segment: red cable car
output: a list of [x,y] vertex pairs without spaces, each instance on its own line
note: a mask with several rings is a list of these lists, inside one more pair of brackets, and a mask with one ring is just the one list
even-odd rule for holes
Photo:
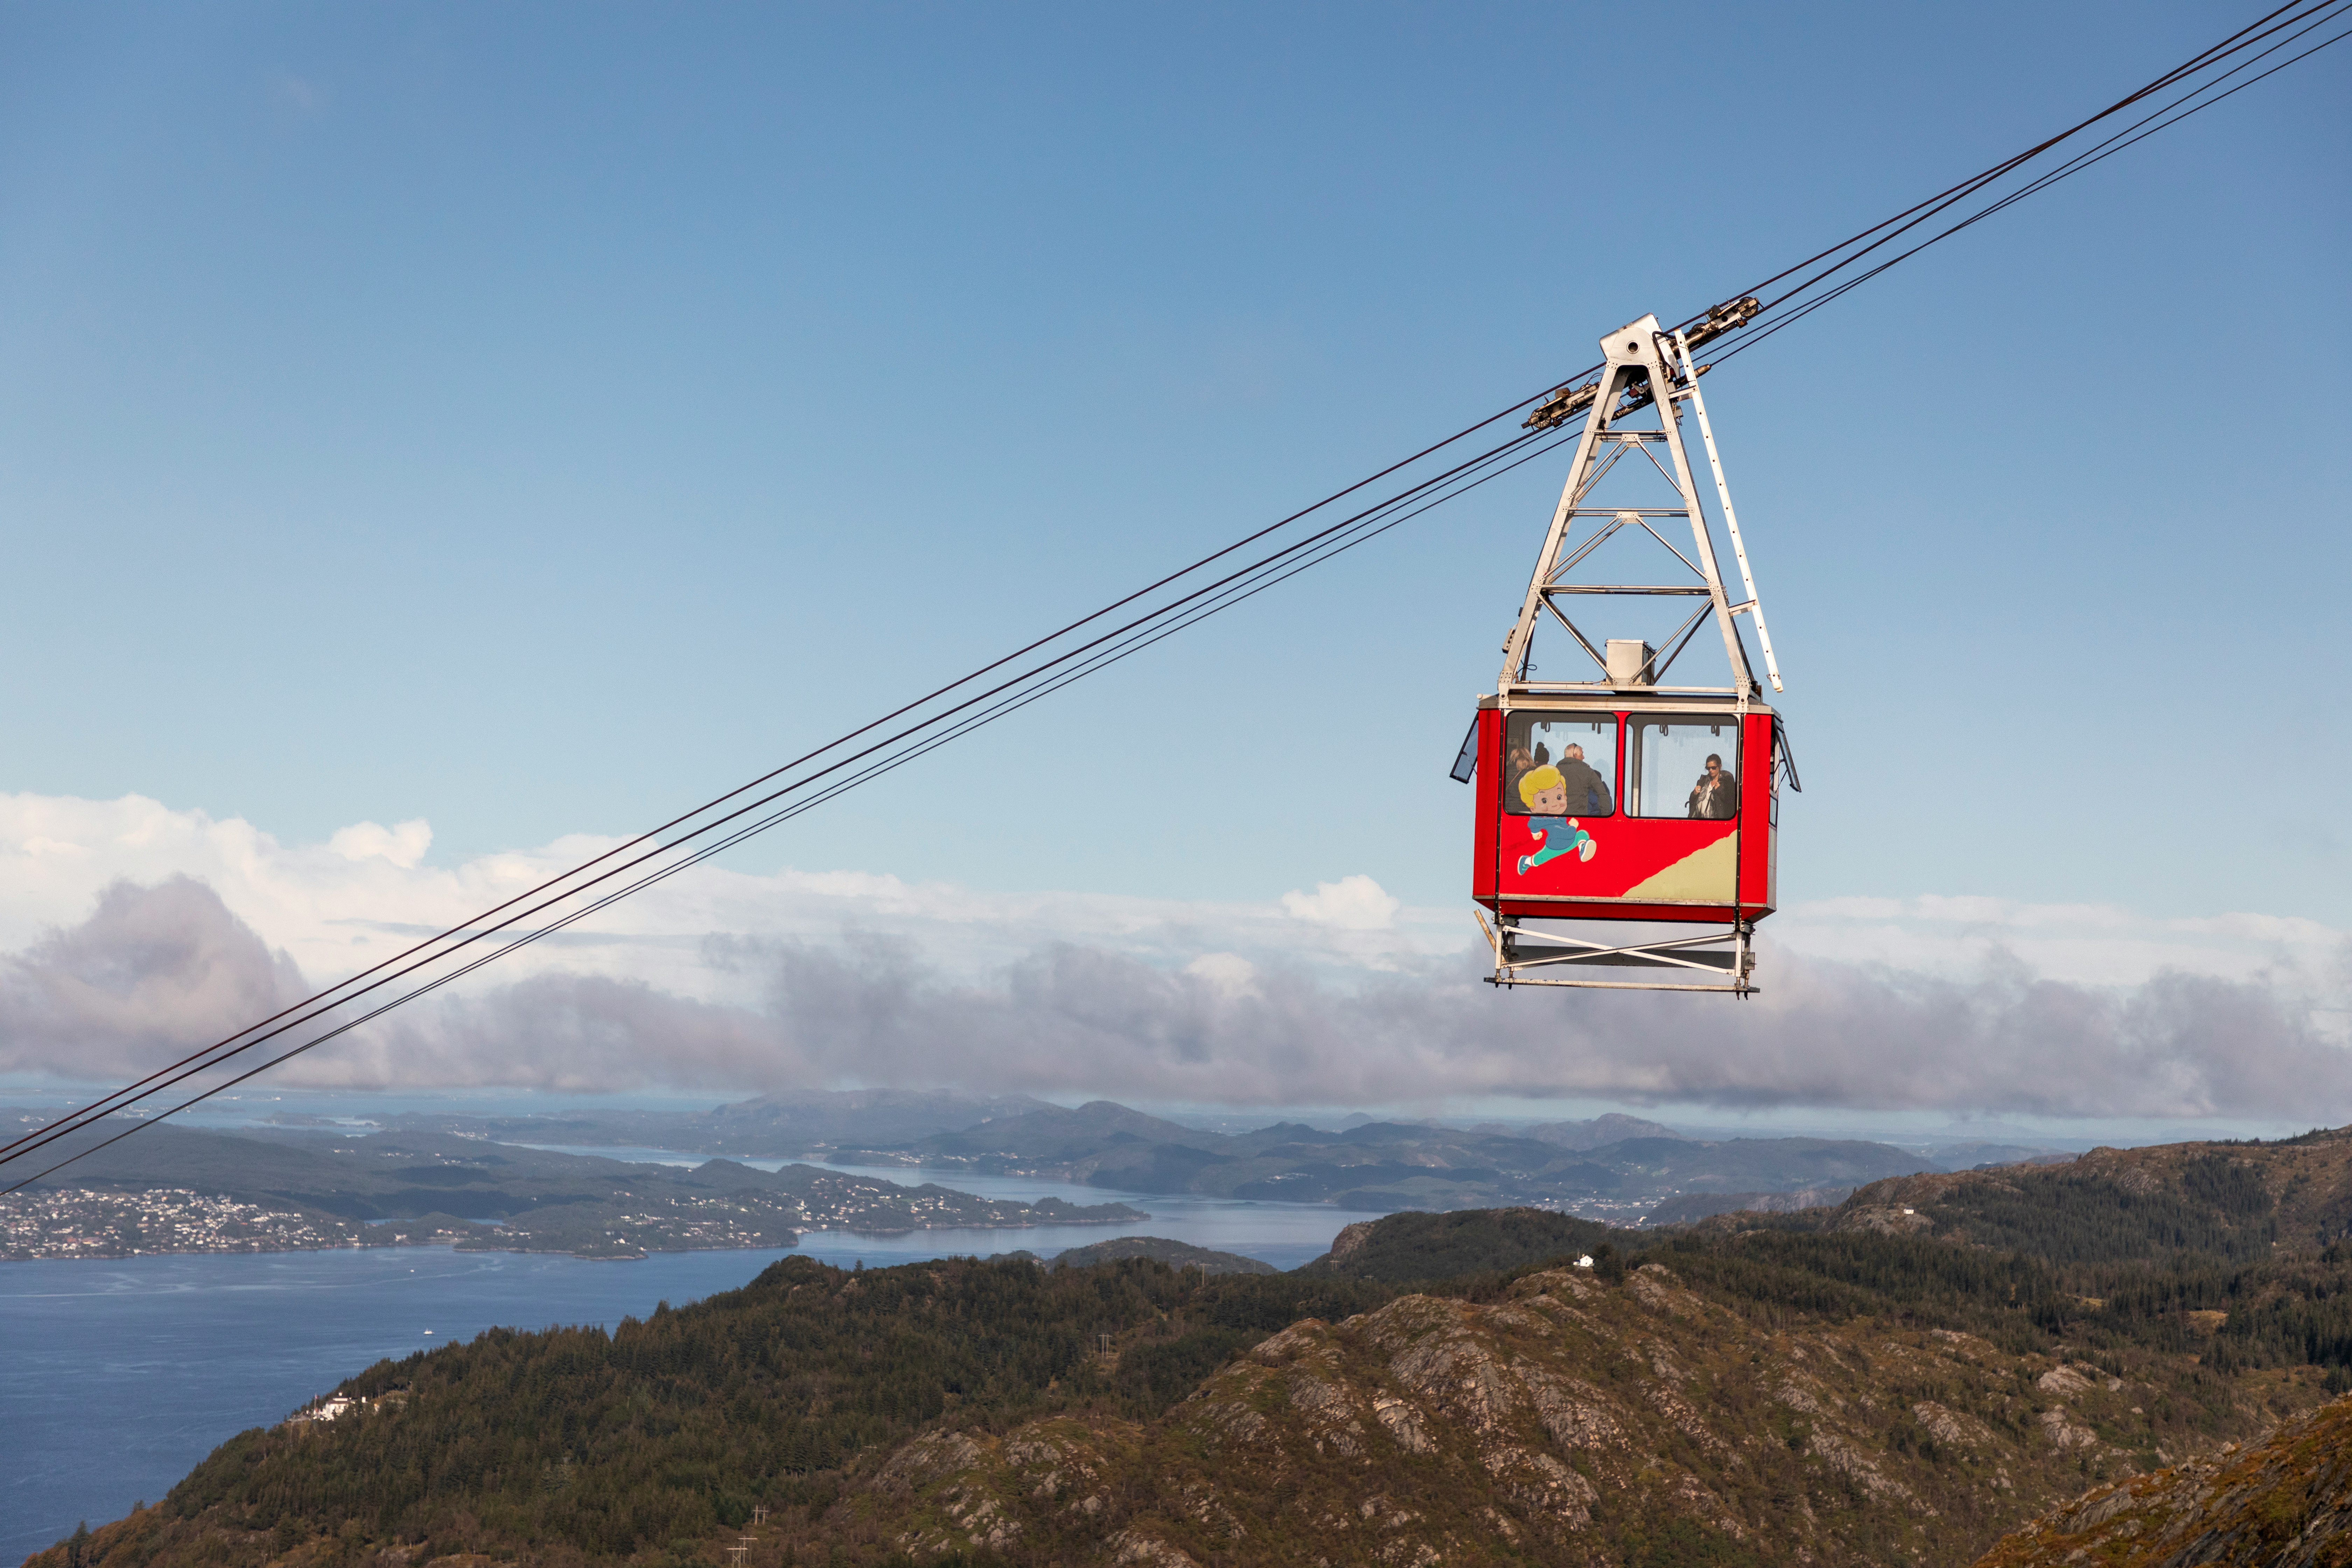
[[[1453,774],[1477,786],[1473,892],[1496,961],[1493,984],[1753,992],[1752,927],[1776,907],[1779,784],[1799,788],[1781,720],[1762,699],[1738,620],[1750,618],[1774,691],[1780,679],[1699,388],[1692,350],[1752,318],[1758,303],[1749,298],[1718,308],[1688,331],[1668,333],[1649,315],[1601,340],[1606,363],[1598,382],[1552,394],[1526,423],[1547,428],[1586,416],[1575,458],[1517,619],[1495,694],[1485,697]],[[1736,604],[1727,592],[1681,429],[1685,404],[1695,416],[1746,597]],[[1721,686],[1669,684],[1670,671],[1710,624],[1719,632],[1731,679]],[[1579,679],[1537,679],[1538,627],[1559,636]],[[1647,618],[1633,637],[1587,631],[1600,616]],[[1644,581],[1594,581],[1645,555]],[[1615,921],[1597,937],[1555,929],[1559,921]],[[1601,978],[1601,968],[1651,971],[1641,977]]]

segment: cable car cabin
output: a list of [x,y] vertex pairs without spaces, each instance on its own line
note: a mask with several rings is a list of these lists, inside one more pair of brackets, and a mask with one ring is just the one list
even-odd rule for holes
[[[1692,349],[1748,321],[1759,308],[1752,298],[1717,308],[1698,322],[1669,333],[1650,315],[1604,338],[1601,378],[1549,395],[1526,423],[1542,431],[1582,422],[1569,478],[1510,636],[1496,692],[1483,697],[1453,775],[1476,787],[1473,894],[1496,961],[1495,984],[1752,992],[1752,927],[1776,906],[1779,781],[1799,788],[1780,719],[1764,700],[1739,622],[1748,619],[1774,690],[1780,679],[1699,386]],[[1681,426],[1693,415],[1746,597],[1729,597]],[[1685,654],[1719,640],[1729,669],[1722,684],[1670,684]],[[1538,629],[1570,664],[1569,678],[1541,678],[1536,659]],[[1550,929],[1560,921],[1612,922],[1603,939]]]
[[1477,814],[1474,898],[1500,918],[1593,919],[1735,925],[1760,919],[1775,908],[1776,715],[1753,704],[1746,714],[1693,708],[1628,708],[1621,702],[1511,707],[1483,699],[1477,721]]

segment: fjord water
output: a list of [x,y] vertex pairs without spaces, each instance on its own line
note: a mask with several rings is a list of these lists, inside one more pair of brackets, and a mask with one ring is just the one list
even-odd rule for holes
[[[1066,1248],[1126,1236],[1153,1236],[1255,1258],[1282,1268],[1294,1268],[1323,1254],[1342,1225],[1370,1216],[1319,1205],[1239,1200],[1196,1194],[1147,1194],[1027,1176],[990,1176],[950,1168],[863,1165],[729,1155],[718,1157],[768,1172],[798,1163],[908,1186],[934,1184],[984,1198],[1032,1203],[1050,1195],[1078,1206],[1126,1202],[1150,1217],[1124,1224],[1034,1227],[1017,1230],[921,1231],[896,1237],[864,1237],[835,1232],[805,1232],[799,1251],[844,1266],[861,1257],[871,1266],[942,1256],[1028,1249],[1048,1258]],[[528,1144],[554,1152],[592,1155],[638,1163],[697,1166],[714,1156],[659,1149]]]
[[[97,1524],[160,1497],[219,1442],[247,1427],[274,1423],[374,1361],[468,1338],[491,1326],[605,1325],[739,1287],[790,1251],[757,1250],[664,1253],[628,1262],[429,1247],[16,1263],[0,1267],[0,1561],[12,1563],[70,1532],[79,1519]],[[908,1185],[931,1180],[985,1196],[1129,1202],[1153,1217],[1127,1225],[910,1232],[900,1237],[811,1231],[795,1251],[845,1267],[1026,1249],[1044,1255],[1121,1235],[1155,1235],[1244,1254],[1288,1268],[1323,1253],[1339,1226],[1360,1216],[1321,1206],[1134,1194],[1047,1182],[904,1169],[856,1170]],[[702,1155],[597,1149],[579,1152],[698,1164]]]

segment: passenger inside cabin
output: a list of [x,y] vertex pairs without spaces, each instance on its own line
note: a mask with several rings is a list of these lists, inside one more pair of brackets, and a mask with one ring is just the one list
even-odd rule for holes
[[1721,820],[1736,817],[1738,810],[1736,776],[1722,767],[1720,754],[1710,753],[1706,760],[1706,772],[1697,781],[1688,799],[1687,813],[1690,818]]
[[1582,745],[1572,743],[1566,745],[1559,769],[1565,789],[1568,812],[1579,816],[1603,816],[1612,814],[1613,805],[1610,785],[1598,772],[1585,762]]
[[1518,796],[1520,780],[1531,770],[1549,763],[1549,748],[1540,742],[1536,743],[1532,753],[1528,751],[1525,739],[1512,741],[1507,749],[1505,771],[1506,799]]

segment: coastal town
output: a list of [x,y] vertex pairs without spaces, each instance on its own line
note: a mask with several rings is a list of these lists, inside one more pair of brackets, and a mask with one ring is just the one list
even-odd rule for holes
[[[1030,1203],[976,1195],[930,1185],[912,1187],[799,1165],[773,1174],[716,1162],[708,1173],[514,1150],[481,1151],[463,1146],[466,1159],[439,1149],[399,1151],[393,1168],[370,1167],[357,1150],[327,1151],[331,1166],[308,1172],[307,1203],[271,1191],[207,1192],[176,1184],[133,1189],[37,1187],[0,1197],[0,1262],[126,1258],[164,1254],[268,1252],[407,1246],[447,1246],[467,1251],[561,1252],[599,1259],[628,1259],[660,1251],[792,1247],[809,1229],[897,1236],[921,1229],[1122,1224],[1149,1217],[1124,1204],[1075,1205],[1050,1196]],[[370,1217],[331,1213],[329,1205],[374,1208]],[[460,1217],[448,1210],[461,1206],[488,1217]],[[374,1188],[361,1195],[362,1176]]]
[[0,1261],[118,1258],[166,1253],[247,1253],[316,1249],[359,1245],[362,1226],[316,1213],[304,1213],[178,1188],[124,1193],[74,1189],[36,1189],[0,1196]]

